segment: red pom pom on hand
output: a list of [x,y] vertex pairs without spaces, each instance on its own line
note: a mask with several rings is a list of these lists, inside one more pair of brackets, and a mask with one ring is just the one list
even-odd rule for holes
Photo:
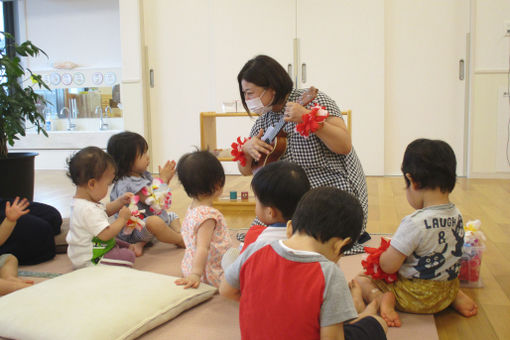
[[325,108],[317,105],[311,108],[311,113],[303,114],[301,118],[302,122],[296,125],[296,131],[304,137],[308,137],[310,133],[312,133],[318,130],[320,126],[329,115]]
[[365,274],[369,275],[374,279],[384,280],[388,283],[394,283],[397,279],[397,273],[389,274],[382,270],[379,263],[380,257],[385,250],[390,246],[390,241],[384,238],[381,238],[381,245],[377,248],[368,247],[364,247],[365,251],[368,255],[366,259],[361,261],[362,266],[365,270]]
[[237,143],[235,142],[234,141],[231,145],[232,149],[231,154],[234,158],[234,161],[239,161],[242,167],[243,165],[243,168],[246,164],[246,158],[244,153],[242,150],[242,146],[251,138],[245,138],[241,139],[241,137],[237,137]]

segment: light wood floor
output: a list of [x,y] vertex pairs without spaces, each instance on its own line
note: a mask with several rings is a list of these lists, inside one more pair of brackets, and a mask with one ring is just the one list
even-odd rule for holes
[[[480,219],[487,241],[482,263],[482,272],[483,288],[464,290],[479,304],[479,312],[477,316],[468,319],[461,316],[451,309],[439,313],[435,318],[440,340],[453,340],[510,339],[510,180],[472,179],[460,178],[450,200],[456,204],[462,213],[465,221]],[[371,233],[394,233],[402,217],[414,211],[406,201],[403,178],[399,177],[368,177],[369,211],[367,230]],[[74,192],[72,184],[63,171],[45,171],[41,170],[36,172],[35,200],[53,205],[66,217],[69,213],[69,202]],[[177,180],[173,179],[171,185],[173,192],[173,200],[172,207],[180,216],[184,216],[187,207],[190,202]],[[252,194],[249,187],[250,177],[228,176],[224,192],[228,194],[229,190],[248,191]],[[230,228],[247,228],[255,214],[230,214],[225,216]]]

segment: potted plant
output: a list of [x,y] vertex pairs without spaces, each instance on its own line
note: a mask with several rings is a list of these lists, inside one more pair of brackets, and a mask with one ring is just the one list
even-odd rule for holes
[[[0,32],[5,38],[5,46],[0,47],[0,198],[11,198],[15,196],[22,196],[33,200],[34,172],[34,158],[38,153],[8,153],[7,144],[14,146],[14,140],[18,140],[20,135],[25,136],[25,126],[28,122],[35,127],[37,132],[48,136],[44,128],[45,118],[36,108],[46,102],[42,96],[34,92],[33,86],[50,89],[42,80],[40,75],[33,74],[31,70],[22,66],[21,57],[35,57],[46,53],[30,42],[26,41],[20,44],[16,44],[12,36],[4,32]],[[25,86],[24,82],[29,76],[32,81],[32,86]]]

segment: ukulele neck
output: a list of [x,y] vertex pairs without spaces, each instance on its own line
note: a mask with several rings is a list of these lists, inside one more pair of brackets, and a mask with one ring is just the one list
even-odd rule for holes
[[285,124],[286,123],[284,119],[283,114],[279,122],[274,126],[270,126],[267,130],[263,137],[261,139],[268,144],[272,144],[274,140]]

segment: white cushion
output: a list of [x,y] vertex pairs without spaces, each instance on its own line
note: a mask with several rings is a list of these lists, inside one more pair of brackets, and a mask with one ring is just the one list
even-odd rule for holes
[[78,270],[31,286],[0,298],[0,336],[17,339],[63,339],[67,340],[90,339],[132,339],[173,318],[182,312],[212,297],[217,289],[202,283],[198,289],[184,289],[174,284],[176,277],[141,271],[124,267],[106,266],[99,265]]

